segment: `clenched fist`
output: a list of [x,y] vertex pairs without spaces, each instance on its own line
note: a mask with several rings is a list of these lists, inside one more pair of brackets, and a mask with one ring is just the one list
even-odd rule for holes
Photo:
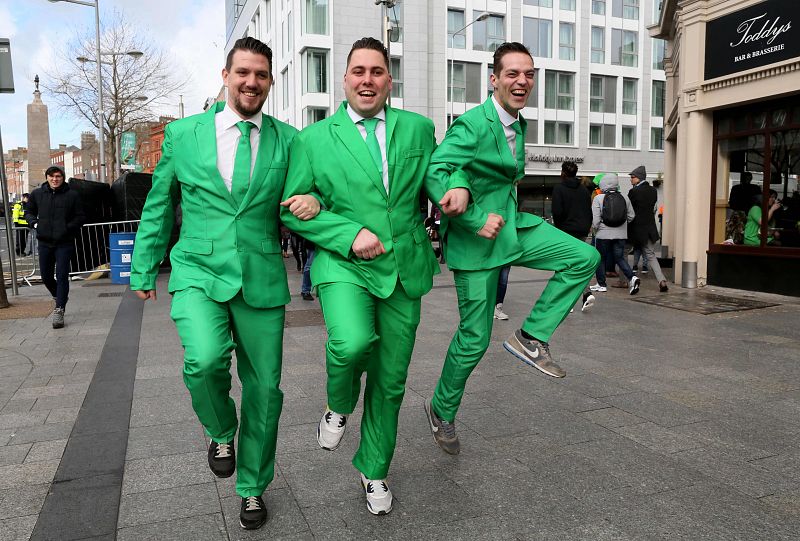
[[489,212],[487,220],[483,227],[476,233],[481,237],[489,239],[495,239],[504,225],[506,224],[502,216]]
[[362,228],[359,232],[354,240],[351,248],[355,255],[363,259],[372,259],[384,253],[385,253],[385,248],[377,236],[365,228]]

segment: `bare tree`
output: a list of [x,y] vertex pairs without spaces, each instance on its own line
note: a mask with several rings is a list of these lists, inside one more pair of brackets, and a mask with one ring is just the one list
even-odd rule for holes
[[101,33],[101,59],[96,59],[95,32],[90,28],[78,32],[61,52],[56,63],[49,71],[44,86],[52,95],[57,105],[79,120],[86,120],[98,129],[98,97],[95,61],[101,61],[103,91],[104,119],[102,130],[107,143],[106,158],[108,173],[116,171],[116,149],[122,132],[154,118],[153,106],[166,99],[173,100],[189,80],[179,74],[174,63],[152,43],[137,33],[136,26],[119,11],[105,17]]

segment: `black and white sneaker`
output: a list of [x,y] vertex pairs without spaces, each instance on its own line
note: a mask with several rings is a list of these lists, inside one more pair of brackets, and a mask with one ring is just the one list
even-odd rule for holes
[[260,528],[267,521],[268,515],[266,507],[261,496],[253,496],[242,498],[240,514],[240,525],[243,529],[250,530],[254,530]]
[[389,513],[392,509],[393,498],[391,493],[385,480],[369,480],[361,472],[360,476],[362,487],[365,491],[368,511],[372,514],[377,515],[384,515]]
[[587,292],[583,294],[583,304],[581,310],[582,312],[586,312],[590,310],[594,305],[596,300],[594,295]]
[[338,448],[340,444],[346,428],[347,416],[339,414],[327,408],[321,419],[318,426],[317,437],[318,443],[321,448],[332,451]]
[[637,276],[633,276],[630,282],[630,286],[629,293],[630,295],[634,295],[638,293],[640,285],[640,281],[642,281]]
[[235,472],[235,452],[233,442],[225,443],[217,443],[212,440],[208,449],[208,461],[210,469],[214,475],[220,478],[228,478]]

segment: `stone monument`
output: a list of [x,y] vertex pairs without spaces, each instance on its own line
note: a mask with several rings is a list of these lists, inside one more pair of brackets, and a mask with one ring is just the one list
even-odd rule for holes
[[23,188],[27,193],[45,181],[44,171],[51,165],[50,153],[51,153],[50,141],[48,108],[42,101],[39,86],[39,78],[37,74],[34,80],[35,88],[33,102],[27,105],[28,166],[28,185]]

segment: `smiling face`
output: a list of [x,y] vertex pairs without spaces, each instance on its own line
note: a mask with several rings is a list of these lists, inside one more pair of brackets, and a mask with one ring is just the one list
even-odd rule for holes
[[356,49],[352,51],[345,76],[343,85],[348,105],[357,113],[365,118],[372,118],[384,107],[392,87],[392,79],[384,58],[380,52],[370,49]]
[[489,80],[494,88],[494,94],[499,104],[510,114],[516,118],[519,111],[524,108],[528,98],[534,86],[534,66],[532,58],[527,54],[519,52],[510,52],[502,56],[499,74],[492,73]]
[[233,54],[230,70],[222,69],[223,82],[228,89],[227,104],[243,118],[248,118],[260,112],[267,98],[272,82],[269,62],[266,56],[246,50],[238,50]]
[[56,172],[51,175],[46,175],[46,179],[52,189],[55,190],[59,188],[64,182],[64,175],[60,172]]

